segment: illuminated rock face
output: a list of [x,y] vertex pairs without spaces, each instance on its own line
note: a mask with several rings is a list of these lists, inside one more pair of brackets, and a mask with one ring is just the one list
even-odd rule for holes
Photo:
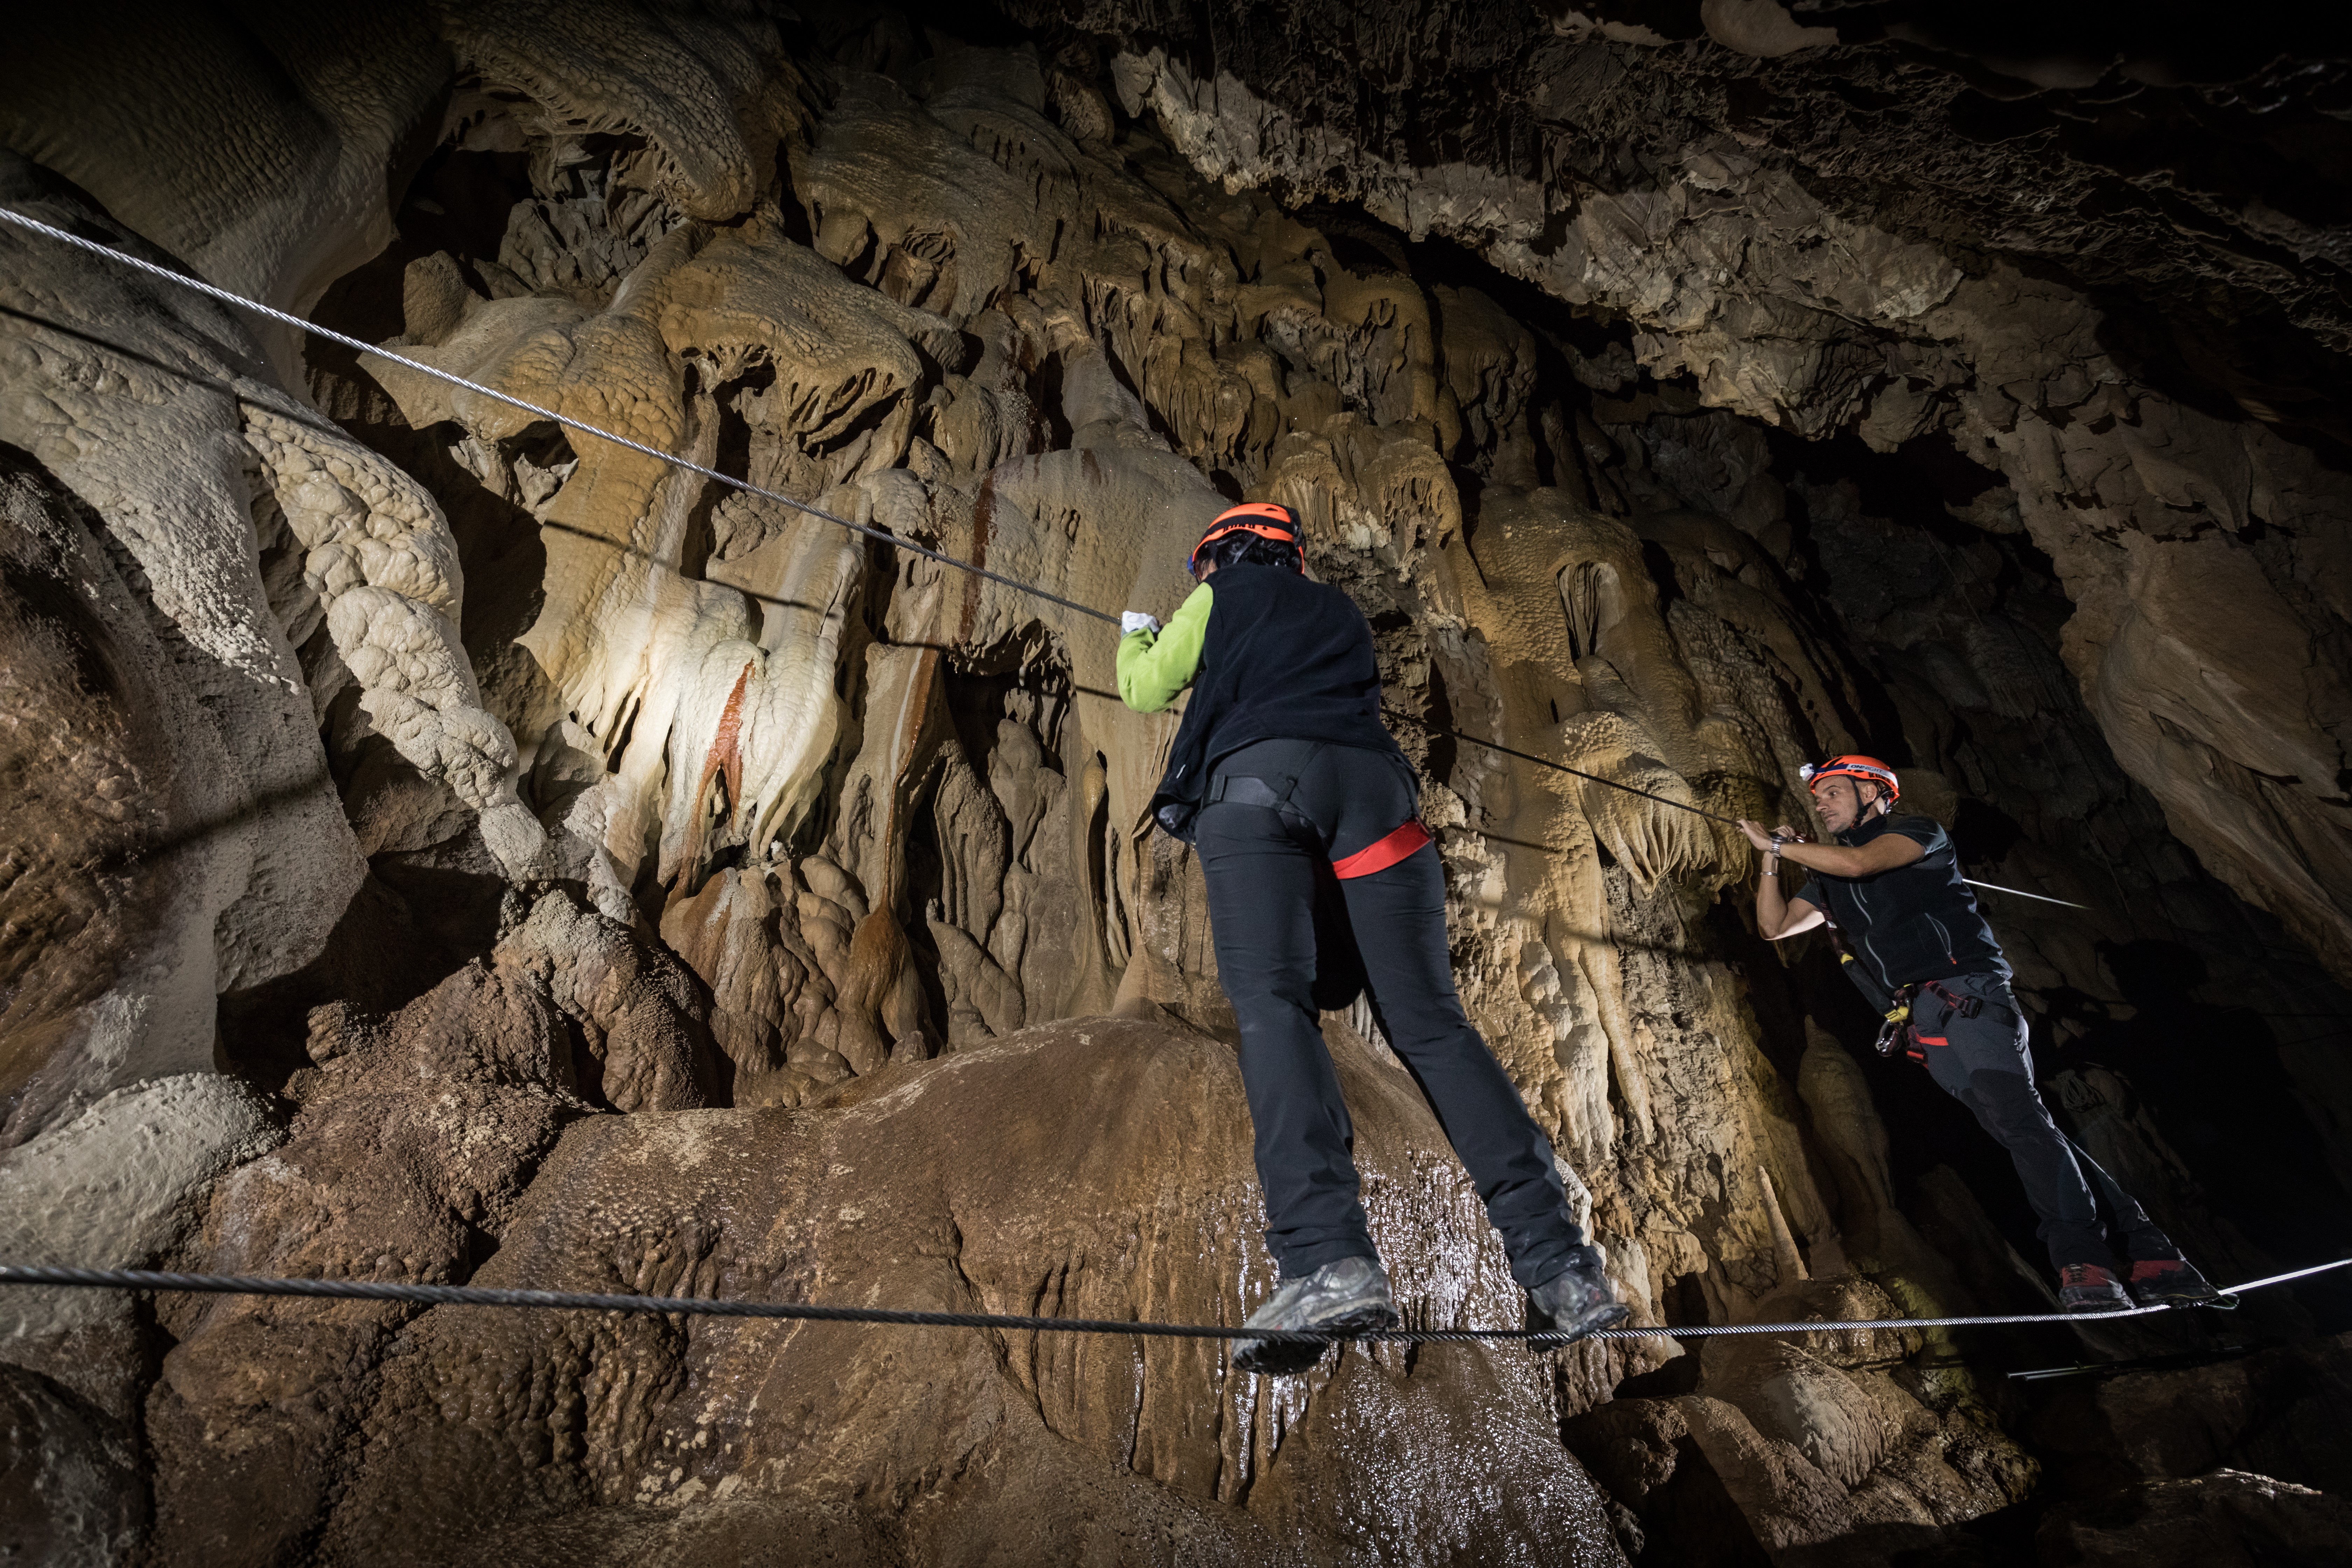
[[2342,356],[2352,348],[2352,308],[2309,268],[2345,245],[2344,137],[2335,100],[2285,88],[2305,47],[2285,33],[2100,22],[2063,37],[1986,14],[1922,18],[1893,4],[1712,0],[1675,16],[1611,0],[1542,8],[1549,26],[1455,9],[1369,4],[1344,16],[1191,4],[1147,19],[1122,6],[1015,0],[1013,13],[1102,57],[1118,96],[1213,180],[1362,205],[1412,237],[1444,236],[1555,297],[1628,321],[1632,367],[1690,381],[1705,403],[1814,440],[1847,429],[1882,451],[1925,439],[2011,490],[1981,525],[2023,533],[2048,557],[2074,609],[2062,648],[2118,763],[2163,805],[2169,828],[2241,896],[2273,913],[2341,979],[2352,973],[2352,826],[2345,818],[2350,690],[2342,676],[2352,503],[2343,479]]
[[[1623,170],[1527,175],[1473,155],[1502,108],[1452,94],[1453,141],[1370,136],[1307,54],[1224,75],[1115,19],[1024,15],[1038,43],[976,49],[887,14],[810,23],[609,5],[433,5],[277,31],[177,10],[97,73],[80,22],[42,23],[6,115],[0,198],[379,343],[354,356],[0,227],[1,768],[14,789],[0,978],[0,1252],[83,1262],[1235,1322],[1270,1281],[1198,868],[1143,816],[1177,721],[1117,702],[1112,626],[422,374],[394,353],[1101,611],[1173,608],[1202,524],[1234,498],[1279,500],[1305,520],[1310,568],[1361,605],[1446,864],[1465,999],[1560,1152],[1611,1272],[1649,1324],[2040,1309],[2002,1163],[1950,1106],[1858,1052],[1870,1026],[1823,952],[1752,940],[1747,843],[1705,812],[1807,824],[1797,766],[1849,749],[1886,754],[1986,879],[2091,905],[1993,904],[2069,1123],[2217,1276],[2245,1277],[2341,1229],[2352,1090],[2330,1046],[2345,1018],[2339,671],[2345,489],[2294,424],[2227,423],[2129,369],[2081,289],[1809,191],[1801,160],[1696,112],[1701,80],[1816,70],[1825,41],[1775,5],[1707,5],[1717,46],[1668,52],[1634,23],[1570,15],[1517,64],[1623,129]],[[1343,1354],[1305,1383],[1235,1380],[1204,1345],[199,1300],[15,1298],[5,1373],[57,1560],[197,1562],[908,1560],[1572,1562],[1927,1549],[2034,1486],[1979,1377],[2011,1352],[1935,1334]],[[1517,1323],[1501,1258],[1424,1109],[1360,1012],[1328,1021],[1355,1107],[1374,1229],[1416,1321]],[[2112,1355],[2194,1343],[2147,1327],[2085,1336]],[[2278,1297],[2240,1314],[2276,1336],[2312,1323]]]

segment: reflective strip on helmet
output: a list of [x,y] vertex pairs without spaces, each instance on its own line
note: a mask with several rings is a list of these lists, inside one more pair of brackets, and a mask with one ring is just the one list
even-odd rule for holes
[[1295,531],[1297,524],[1296,515],[1286,507],[1272,502],[1244,502],[1229,508],[1212,520],[1212,528],[1235,518],[1254,517],[1265,518],[1283,522]]
[[[1188,563],[1196,563],[1200,552],[1211,543],[1235,531],[1247,531],[1297,549],[1301,546],[1296,515],[1277,503],[1259,502],[1236,505],[1217,515],[1188,557]],[[1265,521],[1253,521],[1249,519],[1265,519]]]
[[1874,759],[1850,754],[1833,758],[1819,765],[1807,764],[1800,768],[1800,775],[1811,790],[1817,790],[1825,780],[1837,777],[1846,777],[1883,784],[1892,797],[1900,798],[1900,785],[1894,770]]
[[1297,546],[1297,541],[1294,533],[1274,527],[1247,523],[1237,523],[1212,531],[1200,541],[1192,552],[1194,557],[1210,543],[1238,531],[1246,531],[1283,543]]

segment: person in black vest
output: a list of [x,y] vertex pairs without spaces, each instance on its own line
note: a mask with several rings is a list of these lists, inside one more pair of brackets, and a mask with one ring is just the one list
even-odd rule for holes
[[[1117,664],[1122,700],[1141,712],[1163,710],[1188,684],[1192,689],[1152,811],[1160,826],[1193,843],[1205,876],[1220,979],[1241,1026],[1240,1059],[1279,1286],[1246,1320],[1246,1328],[1363,1330],[1393,1326],[1398,1320],[1360,1199],[1349,1118],[1318,1021],[1367,990],[1378,1026],[1425,1094],[1500,1233],[1537,1325],[1568,1340],[1627,1316],[1570,1213],[1552,1148],[1461,1006],[1450,969],[1444,878],[1436,847],[1419,819],[1417,778],[1383,723],[1372,639],[1362,615],[1341,591],[1305,577],[1297,521],[1286,508],[1257,502],[1217,516],[1189,559],[1198,586],[1164,627],[1139,612],[1127,615]],[[1302,1373],[1321,1359],[1322,1344],[1237,1341],[1234,1365],[1255,1373]]]
[[[1760,934],[1775,942],[1828,923],[1851,979],[1890,1021],[1880,1048],[1888,1055],[1900,1044],[2008,1150],[2033,1207],[2069,1312],[2212,1301],[2220,1296],[2130,1196],[2060,1131],[2035,1089],[2026,1022],[2010,986],[2011,970],[1961,875],[1953,845],[1942,826],[1926,816],[1892,815],[1900,795],[1896,773],[1876,758],[1846,754],[1804,771],[1819,815],[1835,844],[1804,843],[1785,825],[1769,834],[1746,819],[1738,826],[1765,858],[1755,905]],[[1784,899],[1778,873],[1783,858],[1813,873],[1795,899]],[[2128,1258],[2128,1273],[2118,1274],[2117,1241]]]

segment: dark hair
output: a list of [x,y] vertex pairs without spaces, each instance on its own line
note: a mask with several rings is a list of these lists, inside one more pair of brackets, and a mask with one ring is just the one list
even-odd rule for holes
[[1295,544],[1284,543],[1259,534],[1238,531],[1213,542],[1202,552],[1202,559],[1214,562],[1220,569],[1241,564],[1271,565],[1297,571],[1302,566],[1299,552]]

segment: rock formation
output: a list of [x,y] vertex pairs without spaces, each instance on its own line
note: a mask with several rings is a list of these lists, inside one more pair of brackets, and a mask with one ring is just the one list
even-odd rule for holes
[[[1232,499],[1280,500],[1307,521],[1310,567],[1361,605],[1446,864],[1464,997],[1561,1153],[1612,1273],[1649,1327],[2042,1309],[2031,1225],[2003,1160],[1925,1079],[1868,1055],[1869,1018],[1815,940],[1771,949],[1748,925],[1752,853],[1706,812],[1804,822],[1800,763],[1846,749],[1885,754],[1983,879],[2087,908],[1990,894],[2062,1117],[2218,1278],[2251,1278],[2341,1248],[2352,1164],[2345,659],[2351,491],[2340,443],[2343,68],[2318,45],[2280,64],[2074,38],[2010,47],[1893,5],[1596,5],[1505,22],[1462,6],[1324,13],[1011,4],[988,14],[390,0],[351,13],[118,5],[32,20],[5,71],[0,205],[377,344],[361,354],[0,225],[0,763],[18,803],[0,851],[0,1256],[23,1260],[1235,1323],[1271,1279],[1198,868],[1144,816],[1176,723],[1118,703],[1112,626],[899,542],[1104,611],[1172,607],[1201,523]],[[2237,1316],[2092,1329],[1344,1351],[1304,1381],[1240,1378],[1210,1343],[13,1289],[0,1302],[5,1542],[48,1562],[1645,1562],[2128,1561],[2167,1530],[2305,1547],[2345,1532],[2329,1432],[2342,1349],[2352,1300],[2325,1286],[2252,1299]],[[1326,1021],[1356,1109],[1372,1222],[1416,1324],[1517,1323],[1508,1274],[1428,1112],[1360,1010]],[[2158,1370],[2037,1402],[1999,1373],[2084,1357],[2199,1362],[2266,1343],[2243,1373]]]

